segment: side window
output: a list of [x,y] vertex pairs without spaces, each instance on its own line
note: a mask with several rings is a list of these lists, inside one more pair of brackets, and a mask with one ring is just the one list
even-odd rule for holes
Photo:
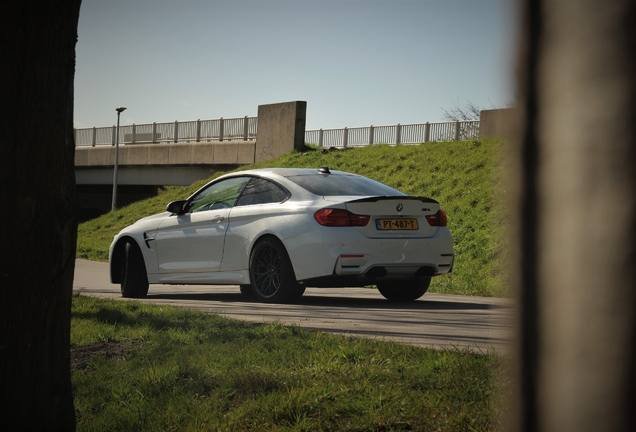
[[274,183],[264,179],[258,178],[252,178],[248,185],[245,188],[240,198],[236,204],[236,206],[240,206],[270,203],[276,203],[284,201],[287,197],[287,192],[279,186]]
[[187,212],[196,212],[216,209],[233,207],[237,199],[249,181],[251,177],[237,177],[220,181],[212,184],[195,195],[188,203]]

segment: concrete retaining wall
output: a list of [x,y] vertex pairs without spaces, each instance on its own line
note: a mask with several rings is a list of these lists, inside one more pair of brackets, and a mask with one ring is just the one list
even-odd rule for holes
[[279,157],[290,152],[295,149],[300,150],[304,149],[304,144],[306,113],[306,102],[302,101],[289,102],[265,105],[258,106],[258,128],[256,144],[255,162],[258,162]]
[[492,138],[500,136],[513,137],[517,132],[517,110],[513,108],[507,109],[481,110],[480,117],[479,134],[480,138]]

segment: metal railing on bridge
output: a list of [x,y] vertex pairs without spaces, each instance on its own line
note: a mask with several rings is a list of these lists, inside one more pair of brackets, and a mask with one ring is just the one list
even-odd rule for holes
[[[426,142],[467,140],[479,137],[479,120],[470,121],[432,122],[413,124],[330,129],[309,130],[305,132],[305,142],[315,144],[322,147],[352,147],[379,144],[417,144]],[[236,118],[162,123],[124,125],[120,127],[120,144],[155,143],[206,142],[241,140],[255,140],[257,135],[257,117]],[[115,126],[110,127],[97,127],[75,130],[75,146],[86,146],[115,145],[116,133]]]
[[[178,122],[143,124],[137,124],[120,126],[119,137],[119,144],[205,142],[242,140],[247,141],[256,139],[257,125],[257,117],[250,117],[246,116],[242,118],[236,118],[186,121]],[[110,127],[97,127],[82,129],[75,129],[75,146],[86,146],[115,145],[116,135],[116,126]]]
[[312,130],[305,133],[305,142],[316,144],[321,147],[345,147],[364,146],[378,144],[416,144],[434,141],[455,141],[471,139],[479,137],[479,120],[469,121],[443,122],[412,124],[401,124],[385,126],[376,126],[349,128]]

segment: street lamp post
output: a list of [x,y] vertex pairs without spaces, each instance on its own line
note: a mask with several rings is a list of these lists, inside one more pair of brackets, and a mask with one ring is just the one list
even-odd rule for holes
[[127,109],[126,107],[116,107],[117,115],[116,140],[115,141],[115,150],[114,167],[113,182],[112,203],[111,212],[115,212],[117,205],[117,191],[118,169],[118,160],[119,138],[120,113]]

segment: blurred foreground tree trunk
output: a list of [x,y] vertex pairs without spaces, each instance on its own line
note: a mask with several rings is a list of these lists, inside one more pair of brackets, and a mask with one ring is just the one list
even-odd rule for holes
[[80,0],[37,2],[10,0],[0,6],[0,43],[2,58],[0,73],[0,202],[3,208],[0,214],[0,246],[2,250],[0,267],[0,430],[75,430],[75,419],[70,378],[70,316],[75,254],[77,218],[74,171],[73,94],[75,56]]
[[518,190],[517,212],[518,228],[517,284],[520,289],[520,329],[519,374],[520,394],[516,429],[524,431],[631,431],[636,423],[636,55],[636,3],[632,0],[525,0],[522,5],[522,45],[520,53],[519,83],[520,107],[522,112],[520,150],[517,156]]

